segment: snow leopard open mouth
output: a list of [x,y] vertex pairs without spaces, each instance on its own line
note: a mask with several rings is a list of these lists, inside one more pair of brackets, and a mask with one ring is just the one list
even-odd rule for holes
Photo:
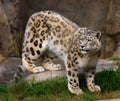
[[81,53],[86,53],[90,50],[87,49],[81,49]]

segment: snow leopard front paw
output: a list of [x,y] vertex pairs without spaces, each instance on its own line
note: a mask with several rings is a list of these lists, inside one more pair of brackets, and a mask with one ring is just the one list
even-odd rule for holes
[[101,90],[100,86],[96,85],[88,85],[88,89],[92,92],[100,92]]
[[69,91],[73,94],[80,95],[78,94],[83,94],[85,92],[81,91],[83,90],[78,87],[74,87],[69,85],[68,86]]
[[45,69],[41,66],[37,66],[39,67],[34,67],[32,70],[33,73],[39,73],[45,71]]

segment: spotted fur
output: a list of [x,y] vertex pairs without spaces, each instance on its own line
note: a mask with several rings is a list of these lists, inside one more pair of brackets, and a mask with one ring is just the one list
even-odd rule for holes
[[30,17],[26,27],[22,53],[22,68],[23,68],[33,73],[42,72],[46,69],[53,70],[59,70],[63,67],[59,64],[55,65],[51,59],[46,59],[43,64],[45,64],[43,66],[39,66],[37,67],[34,63],[38,58],[39,57],[48,50],[53,52],[58,58],[62,60],[66,68],[66,73],[68,81],[68,89],[69,89],[71,93],[78,94],[83,93],[79,86],[78,74],[80,68],[86,75],[86,77],[87,85],[90,91],[94,92],[95,91],[100,91],[100,87],[96,85],[95,85],[94,81],[95,69],[98,59],[98,54],[100,50],[101,46],[100,40],[101,34],[99,31],[88,30],[87,28],[81,28],[77,25],[71,21],[59,14],[52,11],[42,11],[34,14]]

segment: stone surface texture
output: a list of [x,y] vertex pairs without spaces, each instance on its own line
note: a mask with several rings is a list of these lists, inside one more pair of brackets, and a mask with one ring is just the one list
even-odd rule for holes
[[25,27],[28,19],[33,13],[45,10],[52,10],[57,12],[63,15],[77,24],[81,27],[86,27],[90,29],[96,30],[100,30],[102,33],[102,51],[101,58],[105,58],[113,56],[120,56],[120,7],[120,0],[71,0],[23,0],[1,0],[0,3],[0,50],[0,54],[5,57],[19,57],[21,56],[21,52]]
[[[1,62],[0,63],[0,83],[6,84],[10,82],[12,80],[15,73],[18,72],[19,69],[18,69],[20,62],[21,64],[21,59],[19,58],[10,58],[8,59],[6,61],[6,59]],[[33,79],[33,78],[37,81],[44,81],[48,79],[51,79],[55,77],[66,77],[65,69],[64,69],[60,71],[47,71],[47,70],[41,73],[33,74],[28,73],[24,74],[27,76],[23,77],[23,78],[27,80]],[[120,61],[111,60],[107,59],[100,59],[98,63],[96,71],[99,72],[103,70],[113,70],[115,71],[120,68]]]

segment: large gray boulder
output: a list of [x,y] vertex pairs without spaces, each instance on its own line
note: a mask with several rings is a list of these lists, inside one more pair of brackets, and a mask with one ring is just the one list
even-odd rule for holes
[[[6,84],[10,82],[13,78],[15,73],[19,71],[19,64],[21,63],[21,59],[19,58],[10,58],[6,60],[5,58],[1,63],[0,61],[0,83]],[[51,79],[55,77],[66,77],[65,69],[64,69],[60,71],[47,71],[47,70],[41,73],[33,74],[27,73],[25,72],[22,78],[28,80],[33,79],[33,78],[37,81],[44,81],[48,79]],[[110,69],[115,71],[116,70],[120,68],[120,61],[115,61],[107,59],[100,59],[98,63],[96,71],[99,72],[103,70],[110,70]]]
[[116,55],[114,56],[119,56],[119,43],[118,45],[120,38],[120,10],[119,3],[120,5],[120,0],[71,0],[23,0],[1,0],[0,3],[0,50],[0,54],[1,54],[6,57],[20,57],[21,55],[22,46],[24,33],[25,27],[29,17],[30,16],[34,13],[39,11],[46,10],[52,10],[57,12],[63,15],[77,24],[81,27],[86,27],[90,29],[96,30],[100,30],[102,33],[102,49],[101,58],[105,58],[113,56],[114,53]]

